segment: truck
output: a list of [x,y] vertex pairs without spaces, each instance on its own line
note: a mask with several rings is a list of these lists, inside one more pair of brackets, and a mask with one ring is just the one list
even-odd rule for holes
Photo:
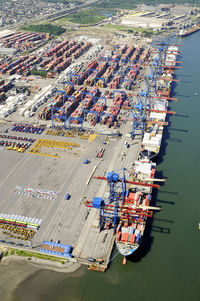
[[65,197],[66,200],[68,200],[72,197],[71,196],[70,194],[66,194]]
[[96,157],[101,158],[102,158],[105,151],[105,149],[103,148],[101,148],[100,151],[99,150],[96,154]]

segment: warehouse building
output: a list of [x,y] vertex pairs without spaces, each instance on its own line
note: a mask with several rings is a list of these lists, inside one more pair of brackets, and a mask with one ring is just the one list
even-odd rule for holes
[[0,47],[0,55],[5,55],[12,56],[17,53],[18,50],[14,48],[8,48]]
[[151,17],[147,17],[129,16],[129,17],[122,19],[121,24],[123,25],[130,26],[138,28],[143,28],[157,30],[161,30],[168,22],[168,20],[159,18],[160,19],[158,19]]

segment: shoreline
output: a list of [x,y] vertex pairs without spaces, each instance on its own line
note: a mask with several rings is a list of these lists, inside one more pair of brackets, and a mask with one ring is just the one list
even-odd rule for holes
[[32,277],[38,272],[43,270],[47,270],[56,272],[69,275],[67,274],[73,273],[79,270],[82,264],[72,262],[68,262],[63,265],[59,262],[50,262],[47,260],[35,258],[32,257],[32,260],[28,260],[28,257],[23,257],[15,255],[8,255],[10,256],[3,257],[0,263],[1,281],[0,286],[1,294],[1,298],[7,301],[13,301],[13,295],[16,289],[25,281],[30,277]]
[[41,269],[45,269],[52,270],[58,272],[67,273],[71,273],[77,271],[81,266],[81,264],[80,263],[70,262],[70,261],[63,264],[59,262],[55,261],[51,261],[44,259],[37,258],[35,257],[31,257],[31,259],[28,259],[28,257],[24,257],[15,255],[8,255],[10,256],[3,257],[0,264],[0,268],[2,266],[7,266],[13,263],[26,263],[37,268]]

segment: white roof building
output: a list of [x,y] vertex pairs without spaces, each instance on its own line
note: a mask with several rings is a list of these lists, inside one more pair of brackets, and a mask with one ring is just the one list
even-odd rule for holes
[[0,47],[0,55],[11,55],[11,56],[15,54],[15,52],[16,54],[18,50],[14,48],[8,48]]

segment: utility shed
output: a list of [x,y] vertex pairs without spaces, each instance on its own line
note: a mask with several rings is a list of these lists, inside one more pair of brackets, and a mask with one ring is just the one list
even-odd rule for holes
[[58,255],[62,256],[71,257],[72,246],[68,245],[57,243],[46,241],[44,241],[41,248],[40,247],[40,252],[49,253],[49,254]]

